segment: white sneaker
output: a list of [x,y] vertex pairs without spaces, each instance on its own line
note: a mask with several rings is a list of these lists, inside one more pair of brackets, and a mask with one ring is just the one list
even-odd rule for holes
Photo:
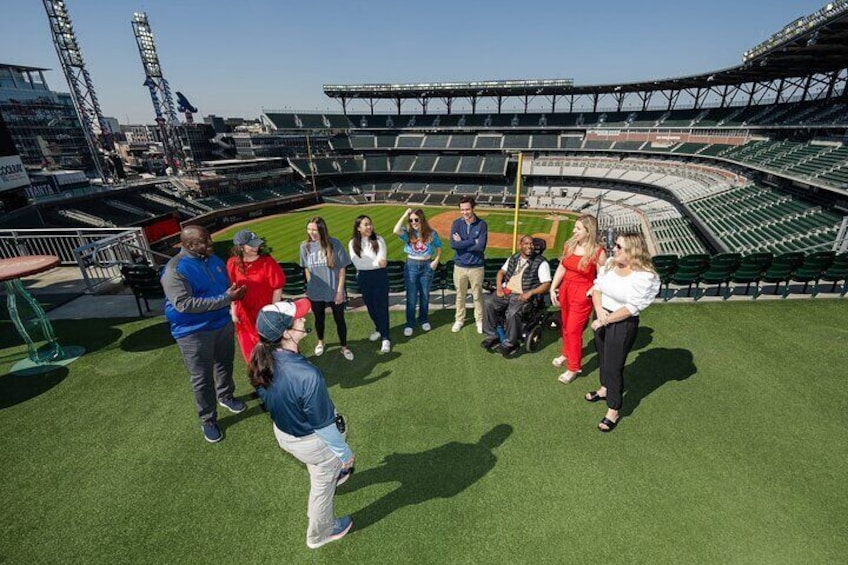
[[381,334],[378,330],[369,335],[369,341],[374,342],[380,340],[381,336]]
[[431,326],[430,323],[426,322],[421,325],[423,331],[427,332],[431,330]]
[[410,327],[405,327],[403,331],[403,335],[406,337],[408,337],[412,336],[413,332],[413,329]]
[[380,352],[381,353],[385,354],[390,352],[391,350],[391,344],[390,340],[383,340],[382,343],[381,347]]
[[463,323],[459,321],[456,321],[452,326],[451,330],[454,334],[460,332],[463,325]]
[[342,349],[342,354],[345,359],[349,361],[353,361],[354,360],[354,356],[353,352],[349,349]]
[[321,356],[324,352],[326,347],[322,344],[320,343],[315,347],[314,352],[315,356]]
[[477,322],[476,325],[477,330],[478,334],[483,334],[483,323],[481,322]]

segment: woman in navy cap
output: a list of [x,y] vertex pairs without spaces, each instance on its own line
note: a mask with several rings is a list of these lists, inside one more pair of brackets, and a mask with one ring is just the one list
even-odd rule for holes
[[243,299],[232,303],[230,313],[235,326],[237,339],[245,361],[248,362],[252,351],[259,340],[256,330],[255,322],[260,309],[264,306],[281,300],[283,288],[286,280],[285,275],[278,263],[271,256],[264,243],[253,231],[241,230],[235,234],[230,258],[227,263],[227,271],[230,281],[240,286],[245,286],[247,290]]
[[271,416],[275,436],[280,447],[306,465],[310,476],[310,489],[308,509],[307,547],[314,549],[345,536],[352,527],[351,516],[334,517],[334,496],[336,487],[349,477],[353,469],[354,455],[336,424],[336,412],[321,371],[299,353],[298,344],[310,330],[305,328],[305,317],[312,307],[308,298],[271,304],[261,309],[256,323],[260,341],[253,352],[249,366],[248,377]]

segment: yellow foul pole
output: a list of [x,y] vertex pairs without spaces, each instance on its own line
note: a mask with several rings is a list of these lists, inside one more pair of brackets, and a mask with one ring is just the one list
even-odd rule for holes
[[520,203],[523,172],[523,155],[520,151],[518,154],[518,162],[515,186],[516,190],[514,208],[514,221],[512,247],[512,253],[515,253],[518,245],[519,210]]

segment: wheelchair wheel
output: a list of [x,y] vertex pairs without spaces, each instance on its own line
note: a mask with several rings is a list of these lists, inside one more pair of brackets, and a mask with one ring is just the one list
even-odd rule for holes
[[527,336],[525,343],[526,350],[529,352],[534,352],[540,348],[542,339],[543,325],[535,325]]
[[547,312],[547,316],[545,324],[546,327],[554,331],[559,331],[561,324],[561,315],[559,311]]

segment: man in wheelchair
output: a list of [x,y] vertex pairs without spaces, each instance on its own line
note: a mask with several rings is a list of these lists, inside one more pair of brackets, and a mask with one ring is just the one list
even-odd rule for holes
[[[523,235],[520,241],[520,251],[509,258],[497,273],[495,291],[485,296],[483,330],[486,337],[480,345],[486,349],[492,349],[498,346],[498,351],[507,357],[519,347],[523,331],[522,323],[525,314],[541,305],[544,310],[544,298],[548,292],[551,282],[550,266],[541,253],[544,249],[545,244],[544,240],[537,240],[542,248],[537,250],[536,243],[530,235]],[[503,319],[503,340],[498,336],[498,322]]]

